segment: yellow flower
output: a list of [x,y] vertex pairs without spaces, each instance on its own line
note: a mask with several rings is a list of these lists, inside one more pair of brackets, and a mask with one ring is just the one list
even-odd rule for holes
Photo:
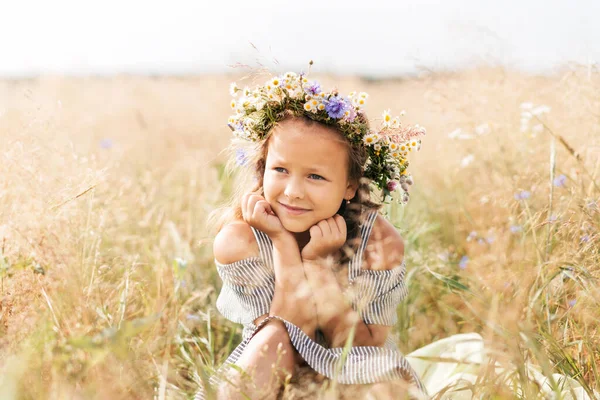
[[372,145],[378,142],[380,138],[380,137],[377,133],[373,133],[373,134],[366,135],[363,139],[364,143],[368,145]]
[[384,123],[384,124],[389,125],[392,119],[392,118],[390,114],[390,110],[388,109],[389,110],[385,110],[382,115]]
[[281,82],[280,78],[276,77],[271,80],[272,87],[273,86],[278,88],[281,83]]
[[234,100],[232,100],[230,104],[231,108],[234,109],[236,108],[236,101]]
[[397,151],[399,147],[397,143],[392,143],[394,142],[390,143],[389,147],[391,151]]
[[316,100],[314,99],[311,101],[312,105],[312,106],[316,106],[320,103]]
[[358,105],[361,106],[363,106],[365,104],[365,100],[364,98],[360,98],[358,101]]
[[313,107],[311,103],[309,102],[308,102],[304,104],[304,109],[309,112],[313,110]]
[[400,153],[396,152],[393,152],[391,153],[392,157],[397,158],[399,158],[401,156]]
[[405,152],[407,150],[407,146],[405,144],[401,144],[399,149],[401,150],[399,151]]
[[325,109],[325,105],[323,103],[319,103],[318,107],[319,108],[317,109],[321,111]]

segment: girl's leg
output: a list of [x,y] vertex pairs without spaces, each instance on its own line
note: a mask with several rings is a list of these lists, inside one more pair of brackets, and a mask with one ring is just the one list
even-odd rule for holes
[[218,388],[218,399],[275,399],[287,375],[291,375],[298,360],[284,324],[280,320],[274,319],[268,323],[252,338],[236,363],[239,368],[245,372],[244,376],[232,369],[233,374],[229,378],[230,382],[225,382]]

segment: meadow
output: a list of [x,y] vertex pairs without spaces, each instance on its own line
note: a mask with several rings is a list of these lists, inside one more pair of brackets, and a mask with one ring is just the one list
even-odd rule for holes
[[[224,171],[224,149],[232,135],[225,123],[230,112],[228,87],[238,74],[189,77],[49,77],[0,81],[0,399],[187,399],[241,339],[241,327],[224,319],[214,307],[221,283],[212,258],[212,232],[207,229],[207,216],[227,198],[234,181]],[[480,332],[502,365],[512,365],[524,398],[535,398],[537,391],[523,366],[527,361],[539,366],[544,374],[561,373],[579,381],[589,393],[600,388],[600,82],[599,66],[567,65],[549,75],[535,76],[500,68],[479,68],[457,72],[426,72],[413,77],[383,80],[314,74],[327,88],[335,84],[343,94],[356,89],[370,93],[367,111],[373,120],[389,107],[394,115],[405,109],[404,122],[428,128],[421,151],[410,156],[414,183],[407,207],[386,205],[383,209],[400,231],[406,243],[409,295],[398,309],[399,323],[394,329],[405,353],[459,332]],[[476,398],[515,398],[515,394],[498,379],[489,378],[472,387]]]

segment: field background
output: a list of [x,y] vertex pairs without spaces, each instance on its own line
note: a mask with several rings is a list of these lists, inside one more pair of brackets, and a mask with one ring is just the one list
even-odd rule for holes
[[[241,329],[220,316],[214,306],[220,283],[210,254],[213,234],[206,229],[206,216],[225,199],[233,182],[223,174],[223,149],[228,142],[229,85],[238,76],[144,77],[69,78],[51,77],[0,82],[0,399],[105,399],[190,398],[200,380],[225,358],[240,339]],[[566,374],[590,388],[600,389],[600,77],[599,68],[571,65],[550,76],[532,76],[504,69],[484,68],[452,73],[430,73],[404,79],[384,80],[316,75],[325,88],[335,84],[343,94],[356,89],[370,93],[367,111],[372,119],[389,107],[394,115],[406,109],[405,123],[418,123],[428,128],[421,152],[411,155],[414,184],[409,206],[383,208],[406,238],[409,296],[398,309],[400,346],[405,353],[455,333],[477,331],[485,337],[502,365],[513,365],[528,399],[536,392],[522,366],[532,361],[545,371]],[[497,380],[490,378],[473,388],[478,395],[495,394],[500,398],[513,397]],[[548,112],[522,120],[522,103],[551,107]]]

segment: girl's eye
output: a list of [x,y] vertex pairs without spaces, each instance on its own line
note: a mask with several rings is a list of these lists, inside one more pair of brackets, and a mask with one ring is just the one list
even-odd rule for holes
[[312,178],[311,179],[319,180],[323,180],[326,179],[321,176],[316,174],[310,174],[312,175],[308,175]]
[[286,172],[285,168],[280,167],[277,167],[273,168],[275,171],[284,173],[285,172]]

